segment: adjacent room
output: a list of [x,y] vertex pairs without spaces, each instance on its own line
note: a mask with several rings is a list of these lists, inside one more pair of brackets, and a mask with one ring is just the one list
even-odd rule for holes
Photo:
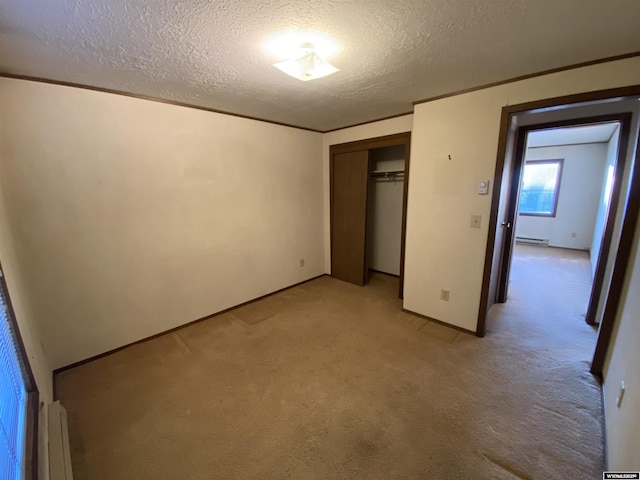
[[[615,172],[621,175],[623,165],[618,163],[621,126],[619,122],[601,122],[593,124],[556,128],[532,128],[526,135],[519,175],[520,193],[516,203],[515,244],[509,266],[502,307],[495,309],[493,321],[519,336],[526,336],[529,343],[535,344],[535,353],[555,351],[553,358],[564,358],[566,362],[589,362],[593,355],[600,318],[587,319],[602,244],[611,203]],[[603,253],[601,262],[605,263],[609,253]],[[605,244],[611,240],[605,237]]]
[[[463,0],[338,2],[88,0],[50,4],[29,0],[7,0],[0,16],[0,401],[0,477],[12,480],[245,479],[600,478],[604,471],[639,471],[640,390],[637,313],[640,309],[640,166],[637,162],[640,108],[640,45],[637,34],[638,2],[582,0],[533,4],[504,1],[471,5]],[[601,118],[577,126],[575,118]]]
[[[622,170],[618,164],[621,126],[619,122],[602,122],[595,124],[558,128],[532,130],[527,134],[521,178],[521,188],[517,209],[517,221],[515,225],[515,248],[512,268],[518,268],[520,275],[533,284],[536,278],[557,281],[555,285],[541,283],[541,290],[535,295],[540,302],[550,301],[555,289],[561,291],[567,311],[577,324],[585,321],[595,327],[600,323],[600,318],[586,319],[612,199],[615,172]],[[576,337],[571,328],[566,331],[567,339]],[[595,343],[595,335],[588,340],[592,350]],[[561,328],[560,323],[551,328]],[[605,252],[603,259],[610,254]]]

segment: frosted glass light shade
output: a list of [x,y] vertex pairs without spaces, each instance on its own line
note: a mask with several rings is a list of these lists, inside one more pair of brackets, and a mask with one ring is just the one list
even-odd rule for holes
[[327,76],[339,71],[339,69],[329,63],[316,54],[313,50],[306,50],[304,54],[296,58],[274,64],[274,66],[289,75],[302,81],[307,81]]

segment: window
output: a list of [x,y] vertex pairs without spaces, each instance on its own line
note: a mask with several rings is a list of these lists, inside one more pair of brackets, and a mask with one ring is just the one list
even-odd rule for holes
[[558,160],[527,161],[524,166],[524,170],[519,203],[519,215],[544,216],[555,217],[556,213],[563,160]]
[[18,480],[36,478],[34,441],[35,437],[35,417],[37,406],[37,391],[31,388],[33,381],[28,366],[21,360],[25,358],[10,303],[8,299],[4,278],[0,269],[0,477],[9,480]]

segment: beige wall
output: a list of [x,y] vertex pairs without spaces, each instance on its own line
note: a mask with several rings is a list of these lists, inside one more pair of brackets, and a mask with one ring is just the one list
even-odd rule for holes
[[[491,195],[482,196],[475,194],[478,181],[494,178],[501,108],[507,105],[577,93],[640,83],[640,58],[629,59],[547,75],[418,105],[414,112],[409,189],[405,270],[405,308],[472,331],[476,329],[487,237]],[[471,214],[482,214],[481,229],[470,228]],[[438,298],[442,287],[451,290],[450,301],[445,303]]]
[[0,128],[3,182],[8,216],[16,245],[15,258],[32,301],[30,318],[37,318],[50,368],[61,367],[219,311],[324,273],[322,134],[159,103],[72,88],[0,78],[0,103],[5,120]]
[[[29,290],[24,282],[23,273],[16,260],[15,242],[8,221],[4,198],[4,189],[2,183],[3,176],[0,168],[0,257],[9,293],[16,317],[20,333],[37,386],[39,394],[39,400],[46,405],[53,401],[51,367],[43,347],[43,336],[36,317],[32,308],[34,301],[29,295]],[[38,462],[40,480],[48,479],[47,418],[47,408],[41,410],[38,429],[39,433]],[[0,118],[0,122],[5,122],[6,118]]]
[[[636,471],[640,470],[640,460],[638,456],[638,446],[640,442],[640,355],[640,324],[638,317],[640,310],[640,251],[639,246],[640,228],[637,228],[623,292],[620,311],[617,317],[617,326],[612,337],[612,344],[604,370],[605,412],[608,447],[608,466],[610,470],[627,470]],[[616,402],[621,382],[624,381],[626,389],[622,403],[618,409]]]
[[324,201],[324,229],[325,261],[325,273],[331,273],[330,230],[330,158],[329,154],[330,146],[343,143],[374,138],[394,134],[408,132],[412,131],[413,119],[413,115],[409,114],[395,118],[374,122],[359,126],[342,129],[332,132],[327,133],[323,135],[323,174],[325,198]]

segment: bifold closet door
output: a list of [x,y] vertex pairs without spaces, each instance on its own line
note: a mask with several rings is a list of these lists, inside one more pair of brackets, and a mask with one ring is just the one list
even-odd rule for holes
[[332,276],[338,279],[358,285],[364,285],[366,276],[366,227],[369,169],[369,154],[368,150],[345,153],[336,153],[331,156],[331,268]]

